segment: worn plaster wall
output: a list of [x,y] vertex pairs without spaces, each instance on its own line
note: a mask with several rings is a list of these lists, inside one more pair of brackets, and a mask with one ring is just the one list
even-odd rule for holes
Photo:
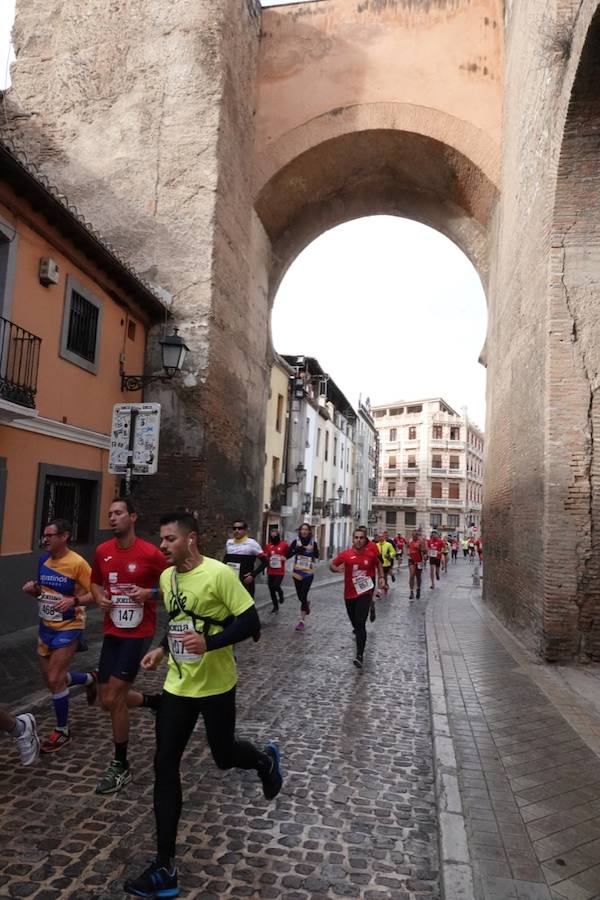
[[[222,543],[224,522],[235,514],[257,519],[262,478],[263,407],[267,389],[267,309],[260,277],[267,251],[259,223],[252,219],[248,162],[253,142],[252,110],[260,15],[255,0],[218,0],[198,4],[180,0],[161,5],[136,0],[107,4],[98,0],[79,0],[66,5],[60,0],[18,0],[14,35],[17,55],[8,106],[14,111],[10,126],[39,165],[142,273],[174,294],[173,313],[191,350],[183,382],[150,389],[146,396],[161,400],[164,414],[159,475],[144,482],[137,491],[148,524],[165,505],[185,505],[199,510],[206,523],[206,539],[213,550]],[[156,349],[150,363],[160,368]]]
[[[585,510],[585,488],[577,485],[586,467],[587,399],[580,379],[569,380],[573,367],[570,347],[561,360],[550,346],[571,341],[565,322],[555,323],[549,304],[551,282],[557,275],[552,254],[554,202],[563,128],[575,73],[587,31],[597,1],[541,4],[533,0],[507,5],[507,28],[501,196],[493,227],[494,254],[490,284],[491,303],[488,336],[488,371],[484,514],[486,557],[485,597],[514,629],[549,659],[569,659],[577,645],[574,575],[577,567],[577,541],[584,541],[590,515]],[[566,498],[570,490],[579,512],[568,522]]]

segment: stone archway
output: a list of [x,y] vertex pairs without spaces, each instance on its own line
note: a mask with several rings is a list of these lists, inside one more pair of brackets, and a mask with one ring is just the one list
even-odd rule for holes
[[455,242],[472,261],[485,286],[488,272],[488,228],[497,195],[499,155],[491,140],[467,123],[434,110],[391,104],[373,104],[334,111],[287,134],[258,159],[255,174],[255,208],[271,244],[272,258],[269,285],[271,299],[289,264],[307,244],[323,232],[345,221],[371,214],[396,214],[428,224]]
[[567,660],[579,651],[586,658],[600,659],[600,231],[600,9],[595,10],[576,72],[566,119],[557,176],[552,232],[549,313],[547,436],[548,456],[545,529],[547,559],[554,562],[545,569],[544,634],[547,659]]

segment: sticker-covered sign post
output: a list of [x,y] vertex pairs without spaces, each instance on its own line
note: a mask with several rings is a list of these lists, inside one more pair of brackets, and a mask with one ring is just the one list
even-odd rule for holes
[[112,429],[108,473],[122,475],[121,496],[129,496],[132,491],[132,477],[156,474],[158,463],[159,435],[160,425],[160,403],[135,403],[133,404],[116,404],[113,409]]

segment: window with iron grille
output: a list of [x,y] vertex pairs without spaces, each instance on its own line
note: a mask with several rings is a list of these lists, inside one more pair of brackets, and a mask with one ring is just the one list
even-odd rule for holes
[[97,373],[102,312],[101,302],[84,286],[78,282],[72,276],[68,276],[67,282],[60,351],[62,357],[94,374]]
[[396,511],[386,511],[385,518],[386,525],[390,526],[396,526],[397,516]]
[[58,476],[46,475],[44,486],[40,536],[48,522],[60,518],[64,518],[71,524],[72,530],[70,544],[86,544],[91,541],[93,528],[92,515],[98,482],[89,480]]
[[407,526],[412,525],[416,525],[416,510],[409,510],[404,512],[405,524]]

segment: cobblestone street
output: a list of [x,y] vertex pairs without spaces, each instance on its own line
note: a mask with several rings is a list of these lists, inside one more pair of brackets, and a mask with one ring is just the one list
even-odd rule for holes
[[[305,634],[295,633],[297,602],[289,596],[277,618],[262,609],[263,641],[239,647],[238,733],[260,742],[272,737],[280,742],[285,779],[283,791],[274,803],[267,802],[253,773],[218,771],[209,757],[203,731],[198,731],[183,762],[184,809],[180,830],[180,882],[183,898],[249,897],[297,899],[346,897],[406,899],[438,897],[437,830],[434,792],[425,628],[425,601],[408,606],[403,571],[402,583],[378,604],[378,621],[370,627],[365,669],[360,673],[352,665],[353,639],[341,597],[341,581],[313,587],[313,611]],[[0,896],[84,900],[121,898],[123,875],[144,867],[153,850],[152,780],[153,720],[144,710],[135,715],[129,752],[135,781],[117,796],[102,798],[94,794],[96,780],[113,752],[108,719],[78,696],[72,702],[72,742],[66,750],[28,770],[20,769],[8,744],[0,797],[1,834],[4,851],[0,868]],[[45,735],[52,725],[48,702],[36,711],[40,732]],[[160,685],[161,677],[144,675],[138,680],[143,688]]]

